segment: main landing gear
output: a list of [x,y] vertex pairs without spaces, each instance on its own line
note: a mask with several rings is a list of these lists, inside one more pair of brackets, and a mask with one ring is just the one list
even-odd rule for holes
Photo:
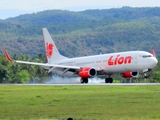
[[[112,78],[108,77],[110,78],[105,78],[105,83],[113,83],[113,78]],[[81,78],[80,81],[80,83],[86,83],[87,85],[88,81],[88,78]]]
[[81,78],[80,82],[83,83],[88,83],[88,78]]
[[113,83],[113,78],[112,78],[108,77],[110,78],[105,78],[105,83]]

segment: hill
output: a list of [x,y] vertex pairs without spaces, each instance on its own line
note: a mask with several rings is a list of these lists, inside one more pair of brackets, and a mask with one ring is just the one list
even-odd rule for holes
[[91,55],[95,54],[104,53],[116,52],[117,51],[140,50],[151,51],[151,49],[155,49],[158,57],[160,57],[160,48],[159,50],[160,42],[160,7],[148,8],[140,8],[122,7],[124,8],[97,10],[89,10],[77,12],[62,10],[49,10],[31,14],[27,14],[18,16],[13,18],[9,18],[5,20],[0,20],[0,53],[2,53],[5,46],[11,54],[25,54],[31,56],[35,56],[40,53],[45,54],[44,45],[41,29],[44,27],[48,28],[49,32],[51,33],[54,40],[61,53],[66,56],[72,57],[77,56]]

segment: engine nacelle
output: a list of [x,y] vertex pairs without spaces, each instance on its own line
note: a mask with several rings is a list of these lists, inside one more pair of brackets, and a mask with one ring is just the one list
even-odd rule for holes
[[139,74],[139,72],[127,72],[120,74],[123,76],[121,77],[128,78],[134,78],[138,76]]
[[89,67],[85,68],[80,69],[79,73],[77,74],[82,78],[88,78],[93,77],[97,75],[97,71],[93,68]]

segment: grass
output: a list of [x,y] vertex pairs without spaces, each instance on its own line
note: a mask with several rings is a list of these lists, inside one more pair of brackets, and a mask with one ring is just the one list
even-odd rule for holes
[[103,119],[110,120],[155,120],[160,118],[160,86],[0,86],[0,119],[7,119],[11,120],[24,119],[62,119],[66,120],[67,118],[71,117],[77,120],[86,120],[90,119],[95,120],[105,120]]

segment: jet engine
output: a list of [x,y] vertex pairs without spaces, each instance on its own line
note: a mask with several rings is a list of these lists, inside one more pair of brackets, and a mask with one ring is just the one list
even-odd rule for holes
[[139,74],[139,72],[125,72],[121,74],[123,76],[121,77],[128,78],[134,78],[138,76]]
[[93,77],[97,75],[97,71],[93,68],[89,67],[84,68],[80,69],[79,73],[77,74],[82,78],[88,78]]

